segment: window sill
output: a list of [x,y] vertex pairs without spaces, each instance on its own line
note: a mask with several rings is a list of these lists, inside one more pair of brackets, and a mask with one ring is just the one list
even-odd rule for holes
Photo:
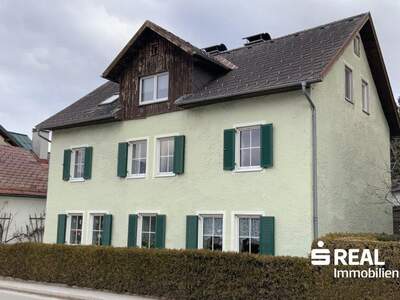
[[259,172],[263,171],[263,168],[259,167],[254,167],[256,168],[240,168],[233,170],[233,173],[237,173],[252,172]]
[[144,179],[146,178],[146,174],[142,174],[144,175],[129,175],[125,178],[128,179]]
[[72,178],[68,181],[72,183],[79,182],[83,182],[86,180],[83,178]]
[[139,104],[139,106],[143,106],[147,105],[152,104],[163,102],[169,101],[168,100],[168,98],[161,98],[163,99],[151,100],[142,102],[142,100]]
[[153,177],[158,178],[169,177],[173,177],[177,175],[174,173],[160,173],[158,174],[157,174]]

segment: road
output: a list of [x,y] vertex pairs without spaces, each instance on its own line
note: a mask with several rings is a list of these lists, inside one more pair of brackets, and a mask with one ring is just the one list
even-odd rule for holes
[[24,293],[14,292],[15,291],[1,290],[0,288],[0,299],[3,300],[58,300],[62,298],[59,298],[49,297],[34,295]]

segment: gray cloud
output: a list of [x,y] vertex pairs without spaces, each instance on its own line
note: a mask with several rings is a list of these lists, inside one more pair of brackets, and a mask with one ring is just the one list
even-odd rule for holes
[[268,32],[275,37],[371,10],[395,96],[400,96],[400,73],[398,69],[400,65],[400,40],[396,26],[400,13],[400,1],[383,0],[335,1],[306,0],[302,1],[217,1],[207,0],[190,2],[182,0],[140,0],[132,1],[126,0],[102,1],[98,0],[44,1],[0,0],[0,124],[11,130],[29,133],[33,126],[70,104],[103,82],[100,75],[118,52],[146,19],[150,19],[199,47],[223,42],[230,48],[242,45],[242,37],[259,32]]

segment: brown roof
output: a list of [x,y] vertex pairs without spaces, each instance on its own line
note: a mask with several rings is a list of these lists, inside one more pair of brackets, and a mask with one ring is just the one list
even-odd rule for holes
[[[185,107],[208,104],[242,97],[246,97],[301,88],[301,81],[312,83],[322,81],[326,73],[359,31],[362,39],[384,111],[393,135],[399,134],[399,120],[394,99],[370,14],[366,13],[267,41],[230,50],[220,53],[212,57],[153,23],[147,21],[138,32],[107,69],[102,76],[114,79],[111,75],[138,37],[141,30],[150,29],[155,30],[166,38],[186,51],[199,54],[203,53],[209,59],[223,63],[231,69],[207,84],[193,94],[183,96],[176,100],[176,104]],[[58,128],[76,126],[93,121],[117,120],[112,108],[100,113],[97,106],[103,96],[102,92],[96,90],[65,110],[63,114],[58,114],[38,125],[40,129],[54,129]],[[82,105],[92,113],[87,116],[80,111]]]
[[0,145],[0,195],[32,196],[37,197],[45,197],[47,193],[48,167],[48,161],[39,159],[34,153],[23,148],[5,145]]

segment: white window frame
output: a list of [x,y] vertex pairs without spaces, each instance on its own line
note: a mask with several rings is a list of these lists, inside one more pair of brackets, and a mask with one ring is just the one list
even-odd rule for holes
[[198,223],[198,247],[199,249],[203,249],[203,218],[206,217],[221,217],[222,219],[222,250],[220,251],[226,251],[226,221],[225,212],[213,211],[205,211],[203,212],[197,212],[196,214],[198,217],[199,222]]
[[[103,218],[103,225],[104,227],[104,216],[108,213],[104,212],[88,212],[89,218],[89,225],[87,229],[88,232],[87,237],[86,244],[90,245],[95,245],[93,244],[92,244],[93,236],[93,231],[94,217],[97,216],[102,216]],[[103,227],[103,232],[104,232],[104,228]]]
[[[362,104],[362,108],[363,112],[369,115],[370,113],[370,92],[369,85],[368,81],[362,78],[361,81],[361,90]],[[365,93],[366,98],[364,98],[364,87],[366,87],[366,95]]]
[[174,134],[168,134],[155,136],[154,141],[154,148],[155,146],[154,153],[155,153],[154,158],[154,164],[152,164],[156,167],[154,169],[154,173],[153,177],[172,177],[177,175],[173,172],[160,172],[160,140],[162,139],[169,138],[174,139],[175,136],[179,136],[181,134],[177,133],[172,133]]
[[238,252],[240,251],[239,244],[239,218],[244,217],[258,217],[260,218],[266,215],[263,211],[235,211],[237,212],[232,212],[232,222],[231,226],[232,230],[231,241],[232,241],[231,248],[233,251]]
[[142,233],[143,217],[146,216],[152,216],[156,217],[159,213],[160,212],[156,212],[150,211],[152,212],[141,212],[137,213],[138,217],[137,228],[137,239],[136,244],[137,242],[137,247],[142,248]]
[[[86,243],[85,236],[85,215],[83,211],[68,211],[67,213],[66,211],[67,218],[66,231],[65,240],[65,244],[72,245],[85,245]],[[70,241],[71,226],[72,216],[82,216],[82,220],[81,239],[81,243],[79,244],[71,244]]]
[[263,170],[261,166],[261,140],[259,145],[260,151],[260,165],[256,166],[243,166],[243,168],[240,164],[240,149],[241,151],[240,144],[241,140],[240,131],[242,130],[256,128],[260,128],[260,138],[261,136],[261,125],[265,124],[265,122],[252,122],[254,123],[243,124],[239,124],[235,126],[234,127],[236,131],[235,134],[235,168],[234,172],[244,172],[261,171]]
[[357,57],[361,57],[361,37],[358,35],[357,34],[353,41],[353,49],[354,53]]
[[[354,91],[353,84],[354,86],[353,80],[354,82],[353,70],[350,66],[346,65],[345,64],[344,80],[345,84],[344,89],[344,96],[345,100],[353,104],[354,104]],[[347,70],[351,71],[350,72],[350,92],[350,97],[349,99],[346,95],[346,86],[347,82],[346,75]]]
[[[168,96],[163,98],[157,98],[157,93],[158,77],[160,77],[166,75],[168,76],[168,90],[167,94],[169,94],[169,72],[162,72],[164,73],[160,73],[142,77],[139,78],[140,85],[139,92],[139,106],[155,103],[161,102],[168,101]],[[143,101],[142,98],[142,85],[144,80],[147,79],[151,79],[149,78],[153,78],[153,100]]]
[[[139,138],[135,138],[128,140],[128,146],[127,175],[126,179],[135,179],[146,178],[148,174],[149,162],[149,137],[141,137]],[[132,144],[137,143],[135,142],[140,142],[143,141],[146,143],[146,166],[145,173],[143,174],[132,174],[132,153],[133,149]]]
[[84,158],[83,164],[83,168],[82,177],[74,177],[75,165],[75,152],[78,150],[84,149],[83,150],[85,156],[86,154],[85,152],[88,145],[83,145],[81,146],[77,146],[71,147],[71,153],[70,172],[70,177],[69,181],[72,182],[80,182],[85,181],[84,176],[85,160]]

